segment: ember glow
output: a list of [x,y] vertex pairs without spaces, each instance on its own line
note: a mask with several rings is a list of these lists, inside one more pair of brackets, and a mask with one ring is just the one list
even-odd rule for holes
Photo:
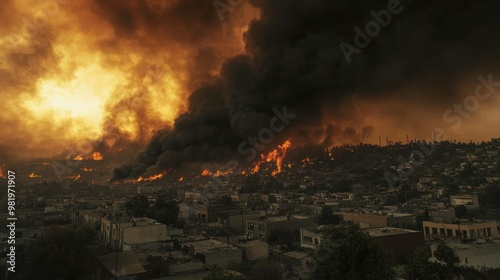
[[135,179],[130,179],[123,181],[129,183],[133,183],[148,182],[158,180],[166,176],[166,172],[164,170],[164,172],[157,174],[151,176],[145,177],[140,176],[139,178]]
[[288,149],[292,146],[290,140],[286,140],[283,144],[279,145],[278,144],[278,148],[273,150],[266,155],[262,154],[261,156],[261,160],[257,161],[251,169],[251,174],[257,173],[261,169],[261,165],[265,163],[274,163],[275,167],[275,168],[270,175],[275,176],[278,174],[282,172],[282,168],[283,160],[286,154]]
[[27,176],[30,178],[40,178],[43,176],[34,173],[34,172],[31,173]]

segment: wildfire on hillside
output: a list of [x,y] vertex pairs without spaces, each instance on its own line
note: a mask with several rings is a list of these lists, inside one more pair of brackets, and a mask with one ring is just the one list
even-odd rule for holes
[[250,173],[253,174],[257,173],[261,168],[262,163],[271,163],[271,162],[275,163],[275,168],[270,175],[275,176],[282,172],[282,166],[283,160],[287,152],[287,151],[291,146],[291,142],[287,139],[283,144],[279,145],[278,144],[278,148],[273,150],[266,155],[262,154],[261,156],[261,160],[257,161],[251,169]]
[[162,178],[167,175],[165,170],[164,172],[147,177],[142,177],[142,176],[136,179],[132,179],[126,180],[123,182],[130,183],[136,183],[154,181]]
[[31,173],[27,176],[30,178],[40,178],[43,176],[34,173],[34,172]]
[[98,161],[102,160],[104,159],[103,155],[99,152],[93,152],[92,154],[88,155],[83,154],[79,154],[75,156],[68,156],[67,159],[71,159],[75,161],[91,160]]

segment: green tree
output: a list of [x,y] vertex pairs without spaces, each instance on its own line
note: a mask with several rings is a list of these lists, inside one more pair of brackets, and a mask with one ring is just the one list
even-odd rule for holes
[[208,275],[203,278],[203,280],[243,280],[243,278],[238,276],[236,276],[226,272],[221,268],[217,266],[214,266],[210,268],[210,272]]
[[496,183],[497,184],[490,185],[486,187],[480,196],[480,202],[481,206],[491,208],[499,208],[500,206],[500,184]]
[[434,253],[435,258],[440,262],[429,261],[430,254],[427,249],[418,250],[414,252],[405,267],[406,276],[410,280],[424,279],[437,280],[454,280],[458,279],[477,280],[485,280],[489,278],[484,274],[473,267],[465,266],[461,266],[459,257],[454,252],[452,248],[448,246],[442,241],[437,247]]
[[218,199],[219,203],[225,206],[231,205],[232,204],[232,200],[230,196],[229,195],[225,195],[223,196]]
[[454,207],[455,211],[455,216],[460,219],[462,218],[466,218],[467,216],[467,209],[465,205],[461,205]]
[[148,212],[149,214],[148,216],[156,220],[156,221],[167,225],[174,224],[177,222],[180,209],[177,202],[169,198],[168,193],[160,193],[157,197],[155,202]]
[[127,214],[132,216],[135,217],[142,217],[146,216],[147,213],[149,208],[149,204],[148,199],[145,195],[139,194],[138,194],[129,199],[125,204],[125,208],[127,212]]
[[38,279],[42,280],[63,279],[89,279],[93,271],[93,267],[98,251],[97,245],[95,244],[97,235],[94,229],[83,227],[79,228],[75,228],[68,226],[53,226],[48,228],[36,239],[30,242],[26,249],[26,259],[22,269],[25,274],[23,279]]
[[417,214],[416,219],[416,225],[415,225],[418,230],[422,230],[423,228],[423,221],[429,221],[431,220],[429,212],[426,208],[423,213],[421,213]]
[[407,264],[405,266],[405,271],[407,280],[416,280],[420,279],[431,280],[439,280],[439,276],[437,272],[439,268],[439,264],[428,261],[431,256],[430,251],[426,248],[422,248],[417,250],[413,253],[409,259]]
[[369,280],[390,279],[394,279],[395,274],[391,267],[391,262],[388,254],[378,243],[365,232],[361,230],[358,226],[347,223],[340,224],[342,225],[328,227],[324,229],[323,236],[323,241],[321,245],[313,255],[309,265],[311,269],[311,279],[319,280],[342,279],[348,280],[352,279],[361,280],[365,279]]
[[321,213],[319,216],[319,223],[320,225],[329,224],[339,224],[341,221],[340,217],[336,215],[334,215],[333,210],[334,209],[330,206],[324,206],[322,209]]

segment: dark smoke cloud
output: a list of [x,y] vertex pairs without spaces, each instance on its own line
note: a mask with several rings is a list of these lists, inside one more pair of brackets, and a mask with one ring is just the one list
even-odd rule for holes
[[[250,3],[260,10],[261,17],[251,23],[245,35],[246,53],[229,59],[224,64],[219,76],[209,85],[195,90],[191,96],[188,112],[178,118],[173,129],[153,139],[152,144],[137,157],[136,168],[150,172],[177,167],[185,162],[222,159],[235,154],[235,149],[240,141],[264,128],[272,115],[272,109],[286,106],[299,116],[284,134],[308,137],[313,138],[319,137],[324,144],[332,144],[337,137],[357,142],[373,134],[373,127],[363,124],[358,127],[344,126],[344,120],[356,120],[358,112],[349,113],[349,101],[355,93],[359,99],[395,98],[422,104],[428,103],[427,109],[433,110],[457,97],[456,83],[468,74],[475,77],[479,74],[497,71],[500,38],[495,35],[500,24],[497,13],[500,3],[492,1],[430,1],[402,2],[404,9],[399,15],[393,15],[391,23],[359,54],[352,56],[352,63],[348,64],[339,48],[341,41],[353,44],[354,26],[362,28],[372,19],[369,11],[387,9],[387,0],[376,3],[369,1],[271,0],[254,0]],[[132,32],[136,26],[127,13],[117,12],[117,22],[124,25],[117,33]],[[126,167],[116,169],[116,178],[132,176],[134,168]],[[325,122],[323,115],[334,116],[333,120]],[[314,130],[318,127],[327,127],[322,130]]]

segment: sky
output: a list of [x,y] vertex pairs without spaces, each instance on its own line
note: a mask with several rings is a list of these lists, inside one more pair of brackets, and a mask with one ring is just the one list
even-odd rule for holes
[[500,23],[497,13],[500,3],[493,1],[354,1],[282,0],[218,1],[178,0],[73,0],[22,1],[6,0],[0,8],[0,59],[1,116],[0,161],[58,155],[66,151],[97,150],[105,154],[130,152],[132,160],[124,174],[150,172],[190,162],[221,160],[238,154],[238,146],[270,127],[270,121],[285,110],[296,117],[289,120],[264,149],[269,150],[289,139],[293,146],[315,145],[330,146],[363,143],[378,144],[379,139],[406,142],[407,134],[410,139],[432,139],[436,134],[446,139],[464,141],[480,141],[498,137],[500,124],[500,93],[494,89],[500,86],[499,60],[500,38],[496,36]]

